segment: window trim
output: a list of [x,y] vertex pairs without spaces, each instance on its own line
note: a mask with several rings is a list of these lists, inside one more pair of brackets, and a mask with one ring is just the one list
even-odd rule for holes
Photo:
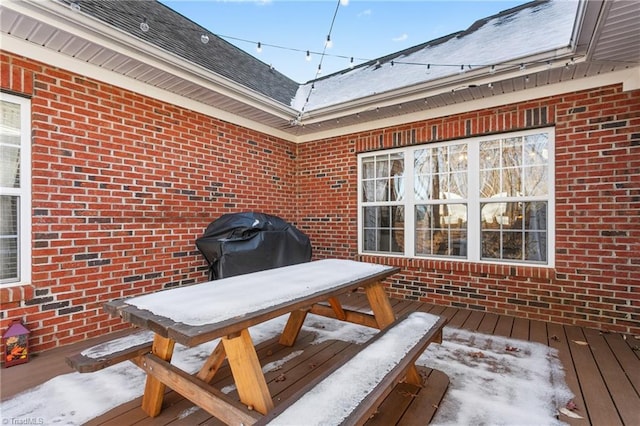
[[0,283],[0,288],[4,288],[31,284],[32,274],[32,184],[31,167],[32,163],[31,136],[31,100],[28,98],[0,92],[0,100],[20,105],[20,188],[6,188],[0,187],[0,195],[16,195],[20,197],[19,210],[18,265],[19,277],[17,281]]
[[[556,234],[555,217],[556,213],[555,196],[555,150],[556,140],[554,127],[542,127],[528,130],[509,132],[444,141],[415,144],[399,148],[393,148],[359,153],[357,157],[357,242],[359,255],[460,262],[548,268],[555,266],[555,240]],[[464,143],[468,146],[469,161],[467,170],[469,186],[468,203],[476,202],[480,204],[479,181],[479,158],[480,150],[471,147],[479,147],[480,142],[515,137],[523,137],[541,133],[546,133],[548,137],[548,161],[547,166],[548,176],[547,180],[548,194],[544,197],[538,197],[547,203],[547,262],[526,262],[519,260],[506,260],[482,259],[480,244],[469,244],[467,248],[467,257],[417,255],[413,254],[415,245],[414,237],[415,225],[413,212],[416,204],[412,190],[405,194],[402,203],[405,207],[404,254],[384,252],[364,251],[363,220],[363,207],[377,205],[395,205],[396,201],[375,204],[362,202],[363,180],[363,158],[375,155],[391,154],[400,152],[404,154],[405,167],[404,171],[405,181],[405,188],[413,188],[415,174],[413,168],[413,154],[416,150]],[[470,215],[468,219],[468,234],[470,239],[480,237],[481,231],[480,218]]]

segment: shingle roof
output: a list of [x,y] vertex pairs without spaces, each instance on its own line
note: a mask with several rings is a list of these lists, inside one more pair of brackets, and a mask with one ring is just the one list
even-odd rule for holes
[[[258,92],[285,105],[289,105],[299,86],[296,82],[221,38],[214,35],[204,28],[155,0],[78,0],[82,11],[112,26],[214,72],[235,82]],[[140,24],[145,18],[149,26],[148,32],[141,31]],[[209,43],[203,44],[200,40],[200,36],[205,33],[209,36]]]

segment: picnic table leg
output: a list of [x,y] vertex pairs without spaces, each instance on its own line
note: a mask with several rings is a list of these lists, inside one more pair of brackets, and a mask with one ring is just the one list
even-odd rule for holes
[[254,345],[247,329],[243,329],[241,332],[227,336],[222,339],[229,363],[238,392],[241,401],[250,408],[264,415],[274,407],[273,401],[269,392],[264,375],[262,371]]
[[210,383],[225,359],[226,355],[222,341],[220,341],[212,353],[205,362],[198,373],[197,377],[207,383]]
[[295,311],[291,312],[281,336],[279,340],[279,343],[286,346],[293,346],[298,336],[305,319],[307,315],[308,309],[300,309]]
[[[162,406],[165,389],[165,385],[156,378],[148,374],[147,376],[144,393],[142,401],[142,410],[151,417],[155,417],[160,413]],[[155,334],[151,352],[164,361],[170,361],[173,353],[175,343],[174,340]]]
[[394,312],[381,281],[365,286],[365,292],[371,308],[374,314],[379,329],[383,329],[395,321],[395,316]]
[[[371,307],[379,327],[381,330],[385,328],[390,324],[395,321],[395,315],[387,295],[381,282],[378,282],[365,287],[366,294]],[[422,386],[422,378],[414,363],[407,370],[405,378],[406,382],[419,386]]]

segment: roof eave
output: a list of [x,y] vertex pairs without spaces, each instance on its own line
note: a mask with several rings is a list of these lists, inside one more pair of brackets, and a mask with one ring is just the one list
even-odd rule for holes
[[74,35],[120,52],[125,52],[134,59],[144,61],[168,72],[199,84],[203,84],[219,93],[233,98],[249,106],[260,109],[288,121],[294,118],[298,112],[292,107],[285,105],[240,84],[142,40],[107,24],[86,14],[81,15],[83,19],[78,19],[79,14],[60,2],[54,1],[22,0],[12,0],[3,2],[3,6],[25,15],[47,22],[55,21],[56,26]]
[[[488,83],[497,79],[507,79],[523,75],[518,65],[502,66],[499,71],[493,72],[490,66],[473,69],[461,74],[433,80],[380,93],[325,107],[309,110],[301,124],[308,125],[368,111],[374,108],[383,108],[430,97],[446,92]],[[565,65],[569,59],[578,62],[584,59],[575,57],[575,52],[571,45],[563,48],[556,49],[521,58],[514,58],[508,62],[516,64],[523,63],[529,64],[525,73],[532,73],[552,66]]]

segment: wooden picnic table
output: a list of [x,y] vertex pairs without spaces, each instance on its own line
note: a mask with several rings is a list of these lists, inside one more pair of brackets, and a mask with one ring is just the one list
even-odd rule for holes
[[[148,373],[141,407],[151,417],[157,416],[161,411],[165,386],[170,387],[227,424],[251,424],[274,407],[249,331],[250,327],[285,314],[290,314],[279,342],[289,346],[294,344],[308,312],[382,329],[395,321],[395,316],[381,281],[389,276],[398,272],[400,268],[348,260],[326,259],[247,274],[110,302],[105,305],[106,311],[132,324],[155,332],[151,353],[138,356],[132,361]],[[220,338],[220,341],[197,374],[191,375],[170,363],[175,342],[191,347]],[[209,384],[225,359],[227,358],[241,402],[233,400]],[[372,314],[348,310],[341,306],[338,296],[361,287],[365,290]]]

